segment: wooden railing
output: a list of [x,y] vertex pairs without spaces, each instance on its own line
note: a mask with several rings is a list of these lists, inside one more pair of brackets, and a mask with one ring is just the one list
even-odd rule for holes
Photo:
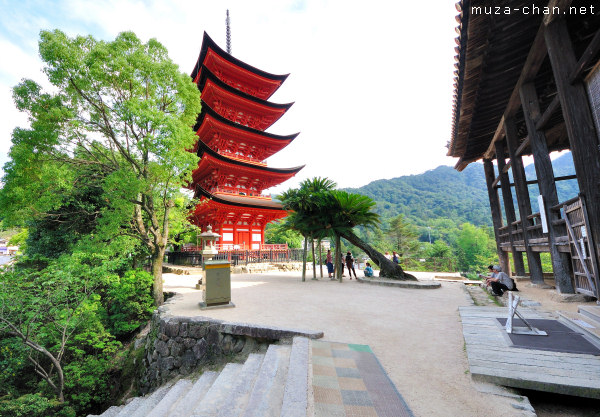
[[[550,250],[548,246],[548,235],[543,233],[541,217],[540,212],[531,214],[527,217],[526,236],[522,226],[522,222],[519,220],[498,229],[498,237],[500,246],[506,251],[510,251],[513,245],[518,251],[525,251],[525,237],[527,237],[528,244],[534,251],[541,252],[546,252]],[[568,240],[567,232],[564,219],[560,218],[560,210],[565,204],[569,204],[578,199],[576,198],[562,203],[549,209],[555,214],[551,217],[552,224],[557,232],[556,241],[557,244],[566,244]]]

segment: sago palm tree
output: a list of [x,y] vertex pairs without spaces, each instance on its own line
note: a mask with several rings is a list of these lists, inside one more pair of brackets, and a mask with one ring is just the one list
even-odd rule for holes
[[289,214],[285,224],[288,227],[301,233],[305,237],[304,247],[303,262],[302,281],[305,281],[306,273],[306,261],[307,245],[308,239],[310,239],[312,248],[313,258],[313,278],[316,278],[314,246],[314,238],[319,236],[319,230],[323,229],[321,220],[322,212],[320,205],[320,200],[316,197],[321,193],[333,190],[336,185],[335,182],[327,178],[315,177],[315,178],[304,180],[298,189],[291,189],[284,192],[279,198],[282,203],[284,209],[288,210]]
[[[320,204],[323,211],[328,217],[328,223],[325,227],[331,229],[336,237],[336,248],[340,247],[340,236],[349,242],[363,250],[380,269],[380,276],[389,278],[405,280],[416,280],[415,276],[405,273],[400,265],[394,263],[372,247],[362,240],[353,232],[353,228],[357,226],[376,227],[380,222],[378,214],[372,211],[376,203],[367,196],[337,190],[329,192],[329,196],[323,195],[325,201]],[[341,281],[341,273],[337,276]],[[336,250],[336,257],[340,256]]]

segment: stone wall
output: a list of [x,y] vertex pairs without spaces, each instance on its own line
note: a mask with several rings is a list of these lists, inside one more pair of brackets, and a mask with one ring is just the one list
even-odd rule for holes
[[189,317],[169,316],[167,307],[162,307],[154,312],[148,334],[136,345],[144,348],[143,372],[140,381],[140,393],[145,394],[175,377],[188,375],[208,365],[227,362],[236,354],[245,354],[258,351],[265,351],[269,344],[291,340],[296,335],[312,338],[319,338],[323,336],[323,332],[311,332],[220,321],[201,316]]

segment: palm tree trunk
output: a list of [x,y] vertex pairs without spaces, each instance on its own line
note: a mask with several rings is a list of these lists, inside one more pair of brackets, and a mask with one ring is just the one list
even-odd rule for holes
[[323,268],[322,255],[322,251],[321,238],[319,238],[318,241],[318,252],[320,271],[320,278],[323,278]]
[[316,263],[315,250],[314,237],[311,236],[311,249],[312,255],[313,273],[313,280],[316,280]]
[[306,273],[307,253],[307,245],[308,243],[307,238],[305,235],[304,242],[303,258],[302,277],[302,278],[303,283],[306,279]]
[[335,256],[335,270],[338,280],[339,278],[340,284],[342,281],[342,272],[341,267],[342,269],[341,260],[341,237],[340,235],[336,233],[335,236],[335,243],[336,247]]
[[384,277],[392,279],[405,280],[417,280],[415,277],[403,271],[402,267],[398,264],[394,263],[372,247],[364,242],[351,231],[340,234],[346,239],[346,240],[363,250],[380,269],[380,277]]

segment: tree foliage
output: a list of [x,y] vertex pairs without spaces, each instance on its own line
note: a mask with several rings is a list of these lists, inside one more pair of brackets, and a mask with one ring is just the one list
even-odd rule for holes
[[418,233],[415,226],[409,222],[405,220],[404,216],[401,214],[392,219],[389,223],[389,226],[386,232],[388,238],[394,251],[395,251],[402,257],[409,257],[415,255],[419,249]]
[[[122,33],[112,42],[99,41],[90,36],[70,38],[61,31],[41,31],[40,55],[45,65],[44,71],[54,89],[52,93],[44,92],[41,86],[31,80],[23,80],[14,90],[14,98],[18,109],[29,114],[30,128],[19,128],[14,131],[9,163],[5,167],[4,187],[0,197],[3,216],[16,223],[19,218],[30,218],[26,214],[35,213],[34,229],[46,231],[50,236],[32,235],[44,239],[63,234],[70,227],[81,222],[59,223],[73,211],[85,218],[94,217],[95,232],[105,240],[121,235],[133,236],[142,243],[151,257],[154,279],[154,297],[156,305],[162,303],[162,261],[169,233],[169,220],[174,196],[186,182],[197,163],[197,157],[189,151],[197,137],[191,128],[200,109],[199,91],[187,75],[182,73],[168,57],[166,49],[153,38],[144,44],[131,32]],[[93,183],[97,188],[88,188],[87,198],[64,199],[69,193],[75,198],[82,184]],[[53,220],[59,224],[53,229],[47,227]],[[73,242],[59,242],[62,249]]]

